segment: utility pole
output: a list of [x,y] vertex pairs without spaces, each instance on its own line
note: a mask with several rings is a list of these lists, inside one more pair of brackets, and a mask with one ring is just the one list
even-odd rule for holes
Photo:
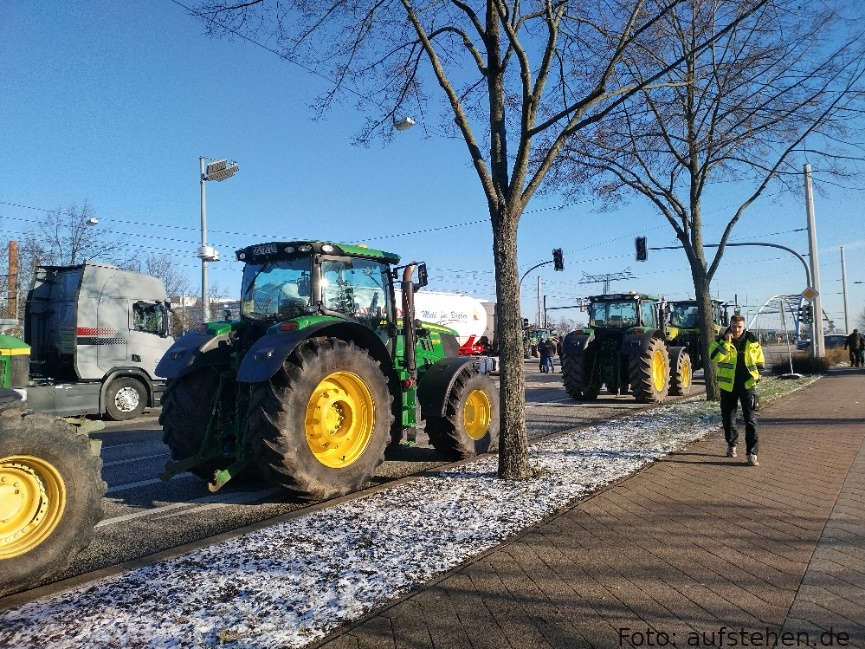
[[807,162],[804,166],[804,176],[807,224],[809,243],[809,250],[811,273],[815,295],[812,300],[813,310],[812,337],[812,354],[814,358],[824,358],[825,352],[823,335],[822,306],[822,294],[819,270],[819,261],[813,196],[811,178],[811,165]]
[[537,277],[537,317],[538,327],[541,328],[543,327],[542,320],[542,310],[541,287],[542,283],[540,274]]
[[18,320],[18,246],[17,241],[10,240],[8,246],[8,265],[9,271],[7,305],[10,320]]
[[844,332],[847,333],[850,331],[848,313],[848,298],[847,293],[846,270],[844,251],[844,247],[840,246],[841,266],[842,290],[844,315]]

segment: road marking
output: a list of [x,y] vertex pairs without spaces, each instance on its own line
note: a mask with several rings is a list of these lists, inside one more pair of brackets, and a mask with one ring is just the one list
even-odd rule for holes
[[127,521],[150,516],[161,513],[189,507],[199,504],[202,506],[179,513],[184,514],[193,513],[205,508],[204,505],[211,505],[206,509],[237,504],[245,504],[268,496],[280,491],[279,487],[251,492],[239,492],[224,494],[214,494],[190,501],[175,503],[102,520],[94,527],[99,528]]
[[117,460],[109,462],[103,462],[103,468],[108,467],[129,463],[143,461],[157,458],[168,457],[170,453],[165,452],[157,454],[148,456],[141,456],[123,460]]
[[[155,484],[168,482],[159,478],[155,478],[141,481],[116,485],[109,487],[105,495]],[[181,477],[196,477],[188,473],[182,473],[173,476],[168,480],[172,480]]]

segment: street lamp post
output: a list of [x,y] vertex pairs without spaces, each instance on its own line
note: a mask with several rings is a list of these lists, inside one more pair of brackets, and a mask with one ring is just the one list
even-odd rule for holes
[[211,162],[205,166],[205,157],[200,156],[200,186],[201,208],[201,244],[197,255],[201,260],[202,267],[201,272],[202,280],[201,284],[202,316],[202,321],[206,323],[209,319],[208,281],[208,262],[214,262],[219,261],[219,254],[217,250],[207,244],[206,223],[206,195],[205,182],[210,181],[220,182],[233,176],[240,169],[234,161],[229,162],[224,159]]

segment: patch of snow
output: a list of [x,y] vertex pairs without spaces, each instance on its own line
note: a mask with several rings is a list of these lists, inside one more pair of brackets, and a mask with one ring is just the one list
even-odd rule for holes
[[453,568],[587,494],[718,428],[717,405],[701,401],[660,407],[622,419],[574,431],[531,445],[529,459],[540,475],[525,481],[507,481],[497,478],[497,457],[486,457],[359,498],[169,560],[0,613],[0,646],[57,648],[112,647],[182,648],[221,645],[235,647],[300,647],[435,576]]

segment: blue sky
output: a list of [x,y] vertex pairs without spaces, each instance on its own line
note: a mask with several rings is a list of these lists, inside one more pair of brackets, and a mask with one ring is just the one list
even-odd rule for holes
[[[42,211],[89,201],[102,226],[128,242],[128,256],[169,253],[189,276],[193,294],[200,290],[200,265],[194,253],[200,241],[198,156],[236,159],[241,171],[228,182],[207,184],[209,242],[219,248],[224,261],[210,266],[210,281],[230,297],[238,293],[241,265],[233,261],[233,250],[258,241],[308,237],[369,244],[429,264],[432,290],[464,292],[482,299],[495,299],[489,222],[461,225],[487,218],[485,201],[462,141],[428,138],[419,127],[397,134],[390,146],[355,147],[350,143],[364,119],[349,99],[341,109],[317,116],[309,106],[324,85],[321,79],[245,41],[207,38],[200,23],[168,0],[139,3],[6,0],[0,7],[0,222],[3,242],[31,230]],[[572,305],[577,297],[602,292],[598,284],[580,284],[584,274],[614,273],[630,268],[636,279],[612,284],[615,290],[639,290],[674,298],[692,295],[690,273],[682,251],[650,251],[648,263],[634,261],[633,237],[647,235],[649,247],[675,244],[670,227],[638,198],[603,213],[588,199],[573,203],[552,194],[536,197],[523,218],[518,236],[521,271],[549,257],[552,247],[564,248],[566,271],[556,274],[549,265],[539,271],[548,306]],[[813,160],[817,190],[815,199],[825,311],[843,328],[839,246],[845,246],[851,329],[865,302],[865,280],[865,223],[861,206],[865,185],[860,178],[849,179],[847,189],[820,181],[819,161]],[[713,284],[713,295],[757,306],[776,293],[799,293],[806,283],[798,260],[769,248],[729,249]],[[768,194],[750,209],[734,232],[734,241],[772,241],[806,254],[805,211],[801,195]],[[732,206],[736,189],[719,185],[705,205],[707,243],[716,240]],[[524,314],[532,318],[536,302],[536,272],[523,283]]]

